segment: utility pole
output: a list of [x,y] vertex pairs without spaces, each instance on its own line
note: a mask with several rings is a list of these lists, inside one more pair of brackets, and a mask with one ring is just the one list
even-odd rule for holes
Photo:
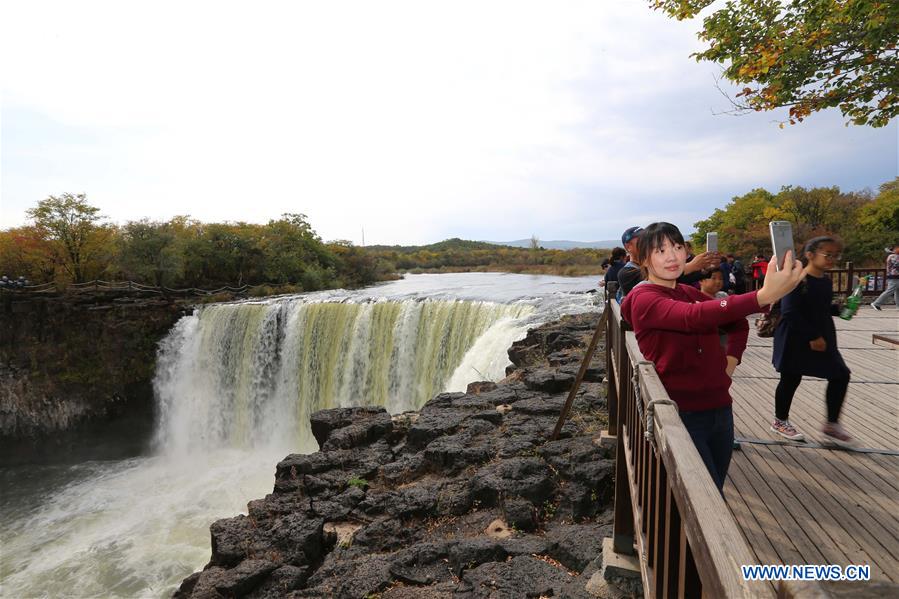
[[364,227],[363,225],[362,230],[362,247],[365,247]]

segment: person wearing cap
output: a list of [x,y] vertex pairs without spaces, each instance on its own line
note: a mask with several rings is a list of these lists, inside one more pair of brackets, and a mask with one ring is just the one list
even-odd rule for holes
[[642,279],[640,267],[635,261],[637,254],[637,243],[639,236],[643,229],[641,226],[634,226],[625,230],[621,237],[622,245],[627,252],[628,260],[618,272],[617,279],[619,284],[619,288],[616,297],[617,301],[620,303],[625,295]]
[[[625,230],[622,236],[622,242],[629,255],[629,260],[618,274],[619,289],[616,298],[619,303],[635,286],[643,280],[643,276],[640,266],[635,262],[637,254],[637,244],[640,235],[643,231],[643,227],[635,226]],[[703,272],[718,267],[720,259],[718,254],[714,252],[703,252],[686,263],[683,274],[678,278],[678,282],[689,285],[696,283],[702,276]]]

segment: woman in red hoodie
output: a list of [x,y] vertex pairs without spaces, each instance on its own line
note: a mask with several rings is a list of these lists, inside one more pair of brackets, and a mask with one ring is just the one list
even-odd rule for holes
[[[804,276],[802,266],[788,251],[781,271],[775,269],[773,259],[762,289],[721,299],[709,297],[692,287],[677,283],[677,278],[682,274],[686,260],[683,238],[678,228],[668,222],[650,224],[641,234],[638,244],[638,260],[646,279],[627,295],[622,305],[622,315],[632,325],[640,348],[645,358],[652,361],[669,395],[678,405],[681,418],[719,490],[723,488],[733,449],[733,419],[729,389],[733,372],[742,357],[748,335],[747,317],[784,296],[797,286]],[[727,347],[719,343],[719,327],[728,333]]]

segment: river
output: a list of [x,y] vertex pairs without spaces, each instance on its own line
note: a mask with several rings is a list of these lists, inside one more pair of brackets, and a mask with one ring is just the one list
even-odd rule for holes
[[332,291],[205,306],[180,320],[160,345],[154,388],[156,407],[152,425],[115,426],[81,435],[67,450],[23,461],[20,456],[4,456],[0,462],[0,541],[0,595],[8,597],[168,597],[185,576],[201,568],[210,559],[209,526],[216,519],[246,512],[246,502],[271,492],[275,464],[287,454],[318,449],[309,431],[308,414],[321,408],[357,405],[382,405],[392,413],[416,409],[439,391],[464,391],[468,381],[503,378],[507,347],[530,327],[566,314],[597,309],[596,277],[575,278],[491,273],[407,275],[404,279],[356,291]]

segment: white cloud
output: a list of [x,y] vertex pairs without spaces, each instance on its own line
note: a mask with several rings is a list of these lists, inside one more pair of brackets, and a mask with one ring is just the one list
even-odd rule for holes
[[[697,46],[693,23],[676,23],[636,2],[451,2],[229,3],[21,3],[3,6],[2,34],[4,118],[37,115],[58,123],[43,134],[4,136],[0,227],[20,223],[24,209],[52,192],[83,191],[114,220],[189,214],[204,220],[266,221],[284,212],[305,212],[323,237],[359,239],[362,225],[368,242],[422,242],[476,230],[470,219],[496,224],[494,230],[557,237],[589,217],[573,211],[598,200],[596,190],[690,193],[713,184],[742,190],[760,178],[788,183],[805,162],[787,137],[772,129],[711,116],[709,108],[725,103],[712,86],[713,67],[697,64],[687,57]],[[816,147],[818,159],[832,161],[836,146]],[[558,233],[538,229],[551,222]]]

